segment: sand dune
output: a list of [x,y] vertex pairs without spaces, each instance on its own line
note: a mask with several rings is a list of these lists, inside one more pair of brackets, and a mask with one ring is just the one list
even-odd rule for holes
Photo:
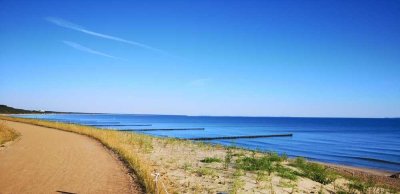
[[112,154],[99,143],[85,136],[53,129],[14,122],[7,121],[5,123],[21,133],[21,137],[6,148],[0,151],[0,193],[61,193],[65,192],[74,193],[142,193],[139,185],[136,180],[129,175],[127,170],[120,161],[115,158]]

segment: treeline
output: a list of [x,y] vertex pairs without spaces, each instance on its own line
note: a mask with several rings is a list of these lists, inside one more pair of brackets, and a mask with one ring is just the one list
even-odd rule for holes
[[31,110],[19,109],[11,107],[4,105],[0,105],[0,113],[3,114],[21,114],[38,113],[52,113],[52,111],[41,111]]

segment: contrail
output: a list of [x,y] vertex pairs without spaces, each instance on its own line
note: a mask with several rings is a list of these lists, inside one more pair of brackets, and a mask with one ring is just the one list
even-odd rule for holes
[[150,50],[167,55],[169,55],[168,53],[162,50],[152,47],[148,45],[133,41],[128,40],[121,38],[100,33],[88,30],[83,27],[65,20],[57,18],[51,17],[47,17],[46,20],[54,24],[59,26],[77,31],[94,36],[102,38],[116,41],[129,44]]
[[90,48],[86,47],[74,42],[67,41],[63,41],[63,43],[69,46],[78,50],[102,56],[115,59],[123,60],[123,59],[107,54]]

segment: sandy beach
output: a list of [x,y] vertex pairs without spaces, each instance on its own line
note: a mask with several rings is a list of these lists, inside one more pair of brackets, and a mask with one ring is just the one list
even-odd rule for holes
[[[0,193],[32,191],[38,193],[59,191],[75,193],[104,193],[112,191],[112,193],[140,193],[140,188],[135,180],[130,179],[128,172],[122,163],[101,144],[105,145],[119,155],[121,160],[125,161],[129,168],[134,170],[144,183],[145,187],[155,193],[213,193],[221,192],[238,193],[338,193],[396,193],[400,187],[400,183],[398,179],[388,177],[392,172],[383,171],[328,164],[305,163],[303,167],[297,164],[295,160],[272,154],[252,151],[243,149],[168,138],[158,138],[135,133],[100,129],[86,126],[18,118],[2,117],[8,124],[22,134],[20,138],[0,152],[0,172],[9,175],[0,177]],[[153,173],[160,173],[159,184],[155,187]],[[86,136],[90,136],[100,141],[94,140]],[[268,171],[268,162],[272,171]],[[41,126],[53,127],[53,129]]]
[[122,163],[98,142],[88,137],[64,131],[27,124],[5,121],[7,125],[21,133],[19,138],[0,151],[0,193],[61,193],[65,192],[72,193],[142,193],[141,188],[137,182],[129,173]]

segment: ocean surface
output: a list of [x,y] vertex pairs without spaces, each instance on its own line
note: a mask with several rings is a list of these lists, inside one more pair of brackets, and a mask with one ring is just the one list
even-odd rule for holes
[[140,132],[156,136],[184,138],[230,136],[275,134],[292,133],[293,137],[283,137],[248,139],[222,140],[212,140],[208,142],[226,145],[231,145],[258,150],[285,153],[290,157],[301,156],[312,160],[354,166],[396,171],[400,171],[400,118],[375,119],[359,118],[306,118],[284,117],[228,117],[194,116],[152,115],[112,114],[33,114],[31,115],[14,115],[20,117],[41,119],[55,121],[75,123],[94,126],[101,128],[112,128],[116,130],[133,129],[189,128],[204,128],[204,130],[164,131],[150,131]]

